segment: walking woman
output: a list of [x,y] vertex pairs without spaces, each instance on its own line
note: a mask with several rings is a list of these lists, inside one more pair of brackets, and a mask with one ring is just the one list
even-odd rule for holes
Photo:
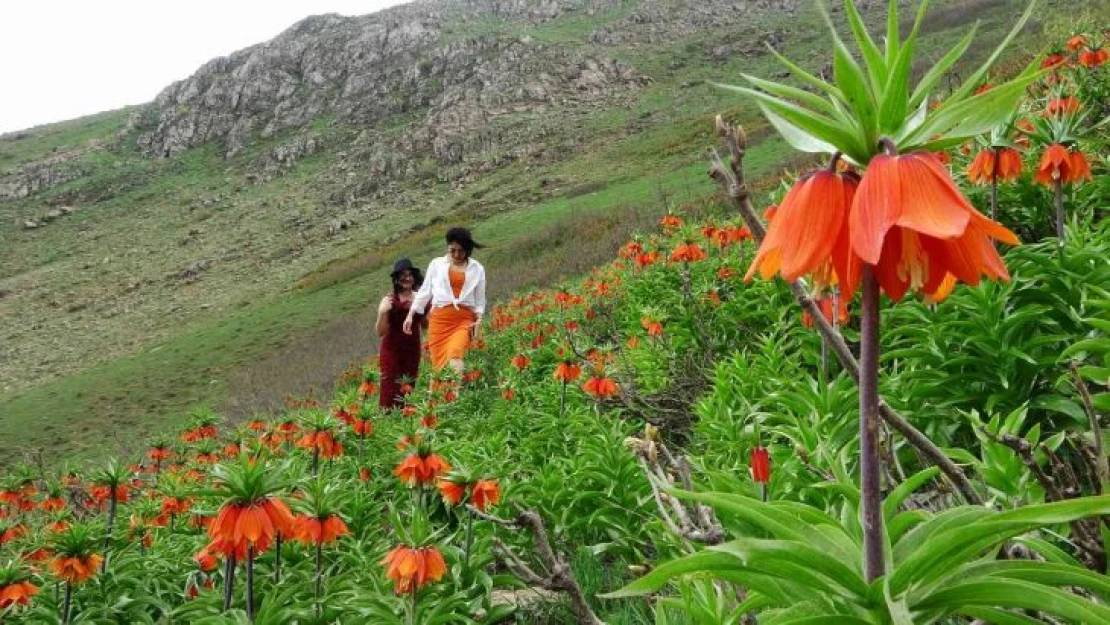
[[446,232],[447,255],[432,260],[428,268],[426,280],[415,296],[412,308],[402,327],[406,333],[412,332],[414,313],[430,303],[428,342],[433,367],[438,370],[450,365],[460,376],[463,370],[463,358],[470,341],[478,337],[486,305],[486,279],[484,267],[471,256],[473,250],[483,247],[476,243],[467,229],[456,227]]
[[[418,375],[421,356],[420,327],[427,324],[422,313],[424,306],[414,306],[416,289],[420,288],[423,280],[420,270],[414,267],[410,259],[404,257],[395,262],[391,276],[393,287],[392,292],[383,298],[379,304],[375,330],[380,339],[379,366],[381,377],[379,405],[385,409],[404,406],[404,393],[402,378],[408,379],[409,383],[414,383]],[[420,318],[415,324],[411,323],[414,318]]]

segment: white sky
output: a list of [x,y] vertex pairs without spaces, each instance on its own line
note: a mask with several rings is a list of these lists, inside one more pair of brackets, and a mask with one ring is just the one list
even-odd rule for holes
[[401,0],[33,0],[0,0],[0,133],[151,101],[164,86],[191,74],[208,60],[268,40],[308,15],[328,13],[363,15],[403,3]]

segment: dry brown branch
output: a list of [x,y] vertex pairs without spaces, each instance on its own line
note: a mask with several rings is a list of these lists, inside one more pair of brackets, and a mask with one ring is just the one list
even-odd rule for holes
[[[741,215],[757,242],[761,242],[766,232],[752,205],[744,180],[743,169],[743,160],[746,147],[746,139],[740,127],[723,121],[719,116],[716,121],[718,134],[722,137],[731,157],[727,167],[716,151],[711,148],[706,152],[710,163],[709,174],[727,194],[731,202]],[[929,462],[937,466],[959,491],[968,503],[980,505],[984,502],[963,472],[940,448],[902,416],[880,400],[880,416]],[[850,376],[859,383],[859,364],[841,335],[828,323],[815,302],[809,295],[802,281],[796,280],[789,284],[792,293],[799,304],[810,313],[822,338],[836,356]]]
[[681,501],[667,494],[663,490],[679,487],[686,490],[692,490],[691,468],[684,456],[675,457],[658,437],[656,429],[648,425],[642,437],[628,437],[624,444],[637,454],[641,467],[651,487],[653,496],[663,522],[673,534],[691,541],[711,545],[719,544],[724,540],[725,532],[711,508],[703,504]]
[[528,529],[532,532],[534,548],[540,562],[546,570],[544,575],[538,573],[498,539],[494,538],[494,553],[500,562],[527,584],[541,587],[547,590],[566,593],[571,601],[571,606],[578,623],[589,625],[604,625],[590,607],[580,586],[574,576],[566,559],[552,548],[545,526],[539,513],[533,510],[521,510],[515,519],[505,519],[482,512],[472,506],[468,506],[469,511],[479,518],[510,529]]

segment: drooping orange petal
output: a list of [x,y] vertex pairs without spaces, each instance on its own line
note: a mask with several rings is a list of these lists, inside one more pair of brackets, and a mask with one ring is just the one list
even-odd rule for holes
[[898,163],[895,158],[881,153],[872,159],[855,193],[849,217],[849,229],[853,251],[865,263],[877,265],[882,255],[888,232],[900,218],[903,205],[902,188]]
[[945,239],[961,236],[965,230],[973,208],[956,186],[945,168],[932,156],[922,153],[913,153],[898,157],[898,170],[902,204],[900,215],[895,224],[927,236]]

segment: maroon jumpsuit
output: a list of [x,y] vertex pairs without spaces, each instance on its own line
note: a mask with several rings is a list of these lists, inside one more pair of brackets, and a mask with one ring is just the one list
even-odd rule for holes
[[415,383],[418,373],[421,356],[421,314],[414,315],[411,334],[405,334],[402,328],[411,306],[411,301],[402,301],[394,294],[390,294],[392,305],[388,313],[388,327],[381,341],[379,352],[379,366],[381,377],[379,405],[383,408],[400,407],[404,405],[404,400],[401,390],[400,378],[407,377],[410,384]]

